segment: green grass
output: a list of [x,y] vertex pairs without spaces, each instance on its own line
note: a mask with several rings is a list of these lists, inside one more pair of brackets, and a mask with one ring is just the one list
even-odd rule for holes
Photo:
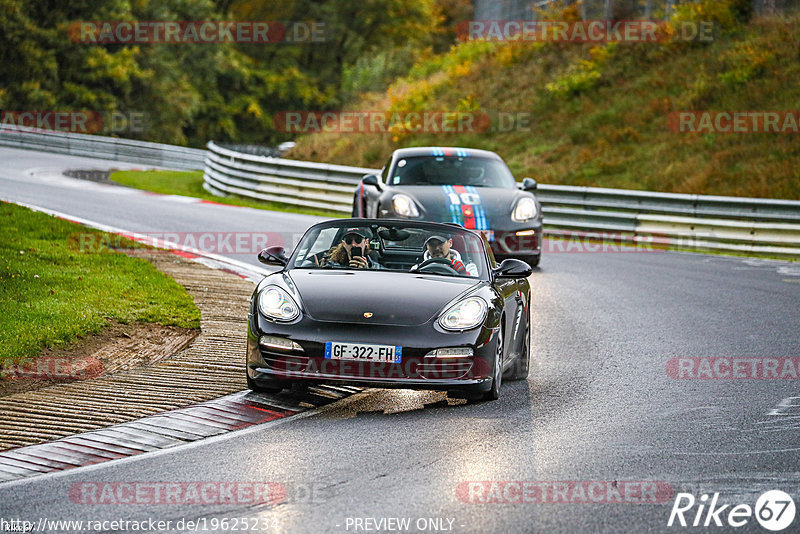
[[117,171],[111,174],[110,179],[117,183],[128,187],[145,190],[157,193],[178,195],[199,198],[225,204],[275,211],[289,212],[328,217],[344,217],[341,213],[310,208],[306,208],[280,203],[253,200],[236,196],[220,197],[211,194],[203,188],[203,171],[171,171],[149,170],[147,171]]
[[[121,323],[150,322],[189,328],[199,328],[200,313],[187,291],[170,277],[162,273],[145,260],[114,251],[108,245],[128,248],[134,246],[131,241],[81,226],[9,203],[0,203],[0,297],[0,363],[36,357],[44,347],[66,347],[80,336],[98,332],[112,320]],[[98,243],[95,247],[84,246],[88,243]]]
[[[717,134],[672,132],[667,125],[670,113],[681,111],[772,111],[797,110],[800,99],[800,56],[796,48],[800,38],[800,13],[777,18],[766,18],[722,28],[711,43],[624,43],[613,46],[572,43],[461,43],[442,57],[428,59],[413,68],[408,77],[395,82],[384,95],[366,95],[347,109],[424,111],[429,110],[479,110],[491,116],[501,112],[527,114],[533,123],[529,131],[518,129],[469,133],[421,133],[379,134],[325,133],[302,136],[288,156],[295,159],[364,166],[380,166],[394,149],[411,146],[465,146],[498,151],[519,179],[529,175],[541,183],[605,187],[681,193],[800,199],[800,134],[753,133]],[[724,21],[722,0],[707,0],[686,5],[712,9]]]

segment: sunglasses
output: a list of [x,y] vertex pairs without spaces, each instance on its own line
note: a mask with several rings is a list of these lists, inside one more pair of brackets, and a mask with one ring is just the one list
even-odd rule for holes
[[347,245],[352,245],[353,243],[357,244],[357,245],[362,243],[363,239],[362,237],[358,236],[348,236],[344,238],[344,240]]

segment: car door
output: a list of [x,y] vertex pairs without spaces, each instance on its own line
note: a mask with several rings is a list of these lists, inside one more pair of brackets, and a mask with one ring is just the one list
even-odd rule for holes
[[[518,347],[521,338],[522,322],[519,320],[522,312],[522,301],[517,280],[512,278],[494,278],[493,285],[503,301],[504,324],[503,322],[505,344],[504,353],[507,358],[511,347]],[[487,247],[487,252],[489,256],[489,263],[492,269],[496,269],[497,265],[490,248]]]
[[517,305],[515,320],[513,327],[514,346],[516,351],[521,351],[523,347],[525,331],[529,317],[528,309],[530,305],[530,285],[527,279],[521,278],[516,280],[516,286],[515,290],[516,294],[515,298]]

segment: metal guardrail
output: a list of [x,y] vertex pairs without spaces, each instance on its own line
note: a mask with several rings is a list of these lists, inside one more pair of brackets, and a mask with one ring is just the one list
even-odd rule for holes
[[9,125],[0,125],[0,146],[41,151],[143,164],[168,168],[190,170],[203,168],[205,150],[119,138],[38,129]]
[[[540,184],[536,194],[542,205],[546,234],[568,238],[575,235],[633,243],[659,244],[680,248],[748,252],[800,257],[800,201],[664,193],[645,191]],[[235,194],[251,198],[324,209],[351,214],[354,188],[364,175],[379,173],[376,169],[324,164],[258,156],[231,151],[209,141],[206,159],[204,188],[216,195]]]
[[353,190],[360,179],[366,174],[375,173],[374,169],[308,162],[261,156],[232,151],[209,141],[205,162],[204,189],[216,195],[234,194],[250,198],[328,210],[349,214],[352,209]]
[[[800,201],[662,193],[656,192],[540,184],[536,194],[542,204],[546,234],[568,238],[576,234],[594,236],[632,243],[658,243],[691,249],[735,251],[800,257]],[[204,169],[204,188],[213,194],[221,196],[233,194],[256,199],[345,213],[351,213],[354,187],[364,175],[378,173],[376,169],[324,164],[253,155],[234,151],[209,142],[207,151],[169,145],[101,136],[39,130],[0,124],[0,146],[10,147],[137,163],[176,169]]]

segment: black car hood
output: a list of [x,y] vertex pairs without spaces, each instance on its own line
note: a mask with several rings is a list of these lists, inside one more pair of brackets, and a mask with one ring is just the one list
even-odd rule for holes
[[[404,193],[413,197],[421,208],[422,219],[451,222],[462,222],[453,220],[450,211],[450,199],[441,186],[403,186],[392,189],[398,193]],[[475,207],[476,210],[482,208],[486,215],[490,226],[486,229],[491,228],[491,222],[508,220],[518,198],[531,195],[516,189],[477,187],[473,189],[480,199],[479,205]],[[459,212],[461,207],[457,205]]]
[[[304,310],[311,318],[322,321],[383,325],[418,325],[426,323],[439,313],[448,302],[481,282],[476,279],[379,271],[320,270],[295,269],[290,275],[300,296]],[[372,313],[372,317],[366,318],[364,313]]]

